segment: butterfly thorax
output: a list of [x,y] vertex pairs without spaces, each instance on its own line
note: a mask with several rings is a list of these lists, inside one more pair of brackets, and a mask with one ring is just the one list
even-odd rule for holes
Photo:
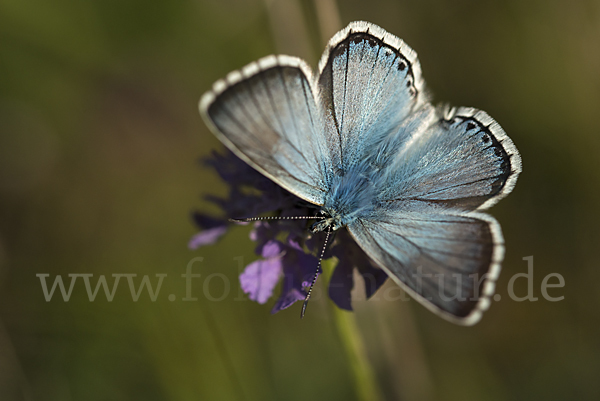
[[335,176],[327,193],[321,211],[324,215],[324,219],[314,224],[310,229],[314,232],[332,230],[334,231],[350,224],[360,217],[363,217],[371,213],[374,207],[375,193],[375,187],[372,180],[363,172],[354,172],[350,171],[343,175]]

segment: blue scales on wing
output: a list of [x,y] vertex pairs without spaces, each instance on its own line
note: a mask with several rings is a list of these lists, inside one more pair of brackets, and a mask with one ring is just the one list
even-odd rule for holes
[[384,269],[394,281],[428,308],[448,319],[457,323],[472,324],[478,321],[482,313],[489,305],[499,271],[504,251],[502,236],[498,223],[490,216],[478,213],[464,214],[439,213],[422,205],[414,204],[402,210],[381,210],[370,218],[358,219],[347,228],[365,252]]
[[382,182],[387,183],[379,194],[380,200],[386,203],[418,200],[445,208],[449,208],[466,211],[489,208],[512,190],[521,167],[520,157],[514,145],[497,123],[484,112],[469,108],[450,109],[440,108],[421,113],[427,114],[418,120],[429,122],[419,128],[411,130],[410,139],[406,140],[407,134],[396,140],[395,152],[382,162],[386,167]]
[[376,146],[388,136],[397,134],[398,127],[414,112],[427,102],[419,63],[415,52],[401,40],[374,25],[360,22],[351,24],[332,38],[322,57],[319,68],[319,84],[321,99],[329,118],[324,121],[335,125],[326,129],[339,135],[342,157],[342,169],[347,172],[372,154]]
[[317,205],[322,204],[328,185],[329,167],[339,160],[338,146],[322,134],[323,120],[322,108],[317,106],[309,67],[301,59],[285,56],[269,56],[228,75],[226,79],[218,81],[203,97],[200,104],[201,111],[215,134],[235,153],[259,171],[292,193]]

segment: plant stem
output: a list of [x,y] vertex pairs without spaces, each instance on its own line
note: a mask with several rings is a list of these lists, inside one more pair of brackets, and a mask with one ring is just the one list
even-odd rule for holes
[[[350,370],[353,376],[358,401],[379,401],[383,399],[382,395],[375,377],[374,371],[371,365],[353,312],[343,310],[331,303],[334,322],[343,347],[347,356]],[[325,262],[324,273],[330,277],[336,262],[330,260]]]
[[382,399],[375,377],[372,367],[367,357],[365,348],[360,334],[357,327],[355,318],[353,313],[335,307],[334,316],[339,335],[346,352],[355,383],[356,391],[358,400],[365,401],[378,401]]

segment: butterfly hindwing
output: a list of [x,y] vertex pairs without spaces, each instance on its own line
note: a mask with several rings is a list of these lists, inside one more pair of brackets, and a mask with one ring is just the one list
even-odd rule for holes
[[485,214],[473,213],[465,215],[412,211],[388,213],[381,212],[376,218],[359,220],[348,227],[359,245],[390,277],[423,305],[445,318],[458,324],[471,325],[479,320],[483,311],[489,307],[504,251],[502,236],[499,226],[495,219]]

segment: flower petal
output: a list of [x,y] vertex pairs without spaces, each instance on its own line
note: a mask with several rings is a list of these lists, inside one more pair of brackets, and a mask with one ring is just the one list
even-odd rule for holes
[[332,250],[332,254],[338,258],[338,264],[331,277],[329,288],[329,296],[341,309],[352,310],[351,303],[351,292],[354,286],[353,275],[353,270],[355,267],[364,279],[365,289],[367,299],[371,297],[387,279],[387,274],[381,269],[374,267],[372,262],[353,240],[352,242],[347,234],[340,233],[340,244],[336,245]]
[[275,287],[281,275],[282,269],[282,262],[280,257],[258,260],[249,264],[239,278],[241,287],[245,293],[249,294],[250,299],[263,305],[272,295]]
[[213,217],[197,211],[192,213],[192,217],[194,221],[197,226],[204,230],[214,228],[220,226],[224,226],[228,223],[225,220]]
[[224,226],[219,226],[199,232],[192,237],[188,243],[188,247],[193,250],[198,248],[201,246],[213,244],[223,235],[227,232],[227,225],[222,225]]
[[282,255],[286,251],[285,246],[281,242],[273,240],[268,240],[263,246],[261,250],[261,255],[265,258],[274,258]]
[[251,231],[250,232],[249,236],[252,241],[262,243],[266,242],[269,239],[271,239],[273,231],[270,222],[262,221],[255,222]]
[[305,299],[306,294],[294,288],[293,288],[288,291],[282,294],[270,312],[273,314],[278,312],[289,307],[296,302],[300,301]]
[[361,274],[364,280],[366,296],[368,300],[383,284],[384,284],[388,277],[387,273],[383,270],[379,268],[373,267],[370,262],[361,264],[358,268],[359,273]]
[[[311,284],[315,271],[318,265],[318,258],[312,255],[305,253],[293,239],[288,239],[288,243],[286,247],[286,252],[283,258],[283,270],[284,274],[281,291],[281,295],[273,308],[271,313],[275,313],[290,306],[294,303],[305,299],[307,293],[304,288]],[[322,272],[319,267],[319,274]]]
[[352,310],[351,299],[351,292],[354,286],[353,275],[353,263],[347,258],[341,258],[339,261],[330,279],[329,287],[328,289],[329,295],[332,300],[339,308],[350,311]]

